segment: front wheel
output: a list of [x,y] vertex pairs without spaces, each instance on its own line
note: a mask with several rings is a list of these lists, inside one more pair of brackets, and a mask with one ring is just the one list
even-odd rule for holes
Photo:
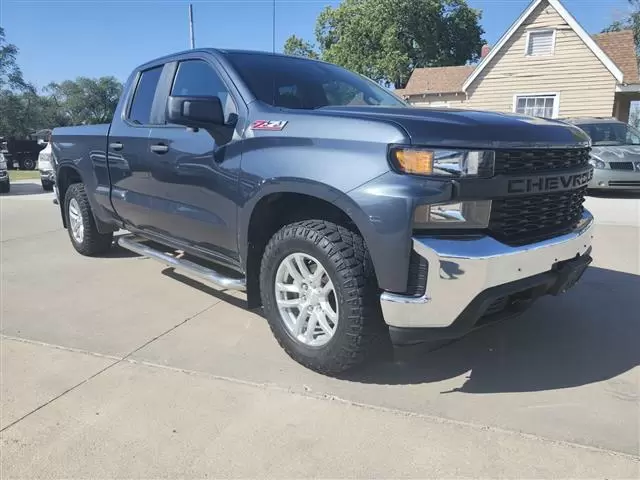
[[72,244],[77,251],[83,255],[91,256],[104,253],[110,249],[113,238],[113,233],[103,234],[98,231],[95,222],[87,196],[83,184],[77,183],[71,185],[66,192],[64,202],[64,211],[66,216],[67,230]]
[[281,346],[297,362],[320,373],[335,374],[348,370],[371,356],[388,333],[379,307],[379,294],[371,261],[363,240],[359,235],[341,226],[322,220],[308,220],[286,226],[276,233],[268,243],[263,257],[260,277],[262,301],[271,330]]

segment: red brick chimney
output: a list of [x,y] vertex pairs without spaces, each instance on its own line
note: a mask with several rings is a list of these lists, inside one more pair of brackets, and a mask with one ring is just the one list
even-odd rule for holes
[[481,53],[481,58],[484,59],[489,53],[491,49],[492,48],[488,45],[486,44],[482,46]]

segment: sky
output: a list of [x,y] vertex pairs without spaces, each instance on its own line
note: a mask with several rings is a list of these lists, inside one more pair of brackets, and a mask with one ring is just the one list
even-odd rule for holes
[[[189,44],[188,3],[193,3],[196,46],[264,50],[272,50],[272,0],[0,0],[0,26],[4,27],[7,40],[19,48],[18,62],[26,79],[40,88],[53,81],[62,81],[80,76],[97,77],[111,74],[123,82],[135,66],[165,54],[187,49]],[[276,50],[281,51],[286,38],[293,34],[313,41],[316,16],[326,5],[337,6],[339,1],[315,0],[276,0]],[[629,9],[628,0],[562,0],[563,4],[590,34],[599,32],[613,21],[622,18]],[[482,23],[487,43],[494,44],[529,4],[529,0],[466,0],[471,7],[482,10]]]

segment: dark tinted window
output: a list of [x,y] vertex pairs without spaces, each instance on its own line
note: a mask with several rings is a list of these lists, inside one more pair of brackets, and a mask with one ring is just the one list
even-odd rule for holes
[[156,89],[163,67],[159,66],[143,72],[140,77],[138,83],[131,106],[128,118],[133,122],[139,124],[150,124],[151,111]]
[[226,118],[231,113],[236,112],[233,102],[226,87],[214,69],[207,62],[200,60],[190,60],[179,63],[171,93],[172,96],[216,96],[220,98]]
[[298,58],[265,54],[227,53],[227,58],[255,96],[261,101],[271,105],[288,108],[311,109],[327,106],[354,105],[385,106],[403,107],[407,105],[378,84],[356,74],[335,65]]

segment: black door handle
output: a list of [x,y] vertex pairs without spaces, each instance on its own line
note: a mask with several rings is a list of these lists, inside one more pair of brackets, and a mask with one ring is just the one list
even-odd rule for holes
[[123,149],[123,144],[120,142],[114,142],[109,144],[109,148],[116,151],[119,151]]
[[155,153],[162,154],[168,152],[169,148],[167,145],[160,143],[158,144],[152,145],[150,148],[151,151]]

